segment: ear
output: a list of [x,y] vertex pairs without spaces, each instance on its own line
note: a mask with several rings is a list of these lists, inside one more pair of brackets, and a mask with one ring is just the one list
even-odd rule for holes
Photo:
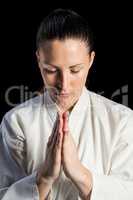
[[38,63],[40,61],[39,50],[36,50],[36,56]]
[[96,52],[92,51],[89,56],[90,61],[89,63],[89,67],[90,69],[92,65],[95,57],[95,53]]
[[40,54],[39,50],[36,50],[36,56],[39,69],[41,70],[40,61]]

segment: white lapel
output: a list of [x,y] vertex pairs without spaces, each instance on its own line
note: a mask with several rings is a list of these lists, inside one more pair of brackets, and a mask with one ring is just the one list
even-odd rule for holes
[[46,108],[51,120],[51,124],[52,124],[56,121],[58,110],[58,108],[56,104],[51,98],[48,91],[46,90],[44,93],[44,103],[46,106]]
[[87,108],[88,108],[90,104],[89,101],[88,91],[87,90],[85,86],[82,91],[82,93],[78,101],[75,105],[73,109],[70,114],[69,119],[69,128],[72,135],[75,141],[76,145],[78,145],[79,141],[80,134],[80,130],[79,130],[82,125],[83,122],[85,117],[85,113],[89,111],[88,110]]
[[[88,91],[85,86],[82,91],[81,95],[79,99],[73,108],[70,114],[69,115],[69,128],[72,135],[77,145],[78,145],[79,133],[79,128],[82,124],[84,119],[87,108],[90,104],[90,102],[88,96]],[[46,106],[46,108],[51,120],[51,125],[53,125],[57,117],[58,110],[58,106],[56,104],[51,98],[48,91],[45,91],[44,96],[44,102]]]

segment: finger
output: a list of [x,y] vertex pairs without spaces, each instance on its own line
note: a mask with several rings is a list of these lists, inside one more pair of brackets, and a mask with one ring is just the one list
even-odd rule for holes
[[57,145],[60,149],[62,145],[63,131],[62,132],[63,125],[63,120],[62,116],[60,116],[59,123],[59,127],[57,135],[56,145]]
[[63,130],[64,134],[68,134],[69,130],[68,123],[68,119],[69,113],[67,112],[66,111],[63,115]]
[[[54,132],[54,135],[53,132],[49,138],[47,145],[50,147],[54,142],[57,134],[57,128]],[[57,126],[58,126],[58,125],[57,124]]]
[[54,138],[52,142],[52,148],[59,142],[57,141],[61,139],[60,138],[62,130],[62,122],[63,124],[62,120],[62,116],[63,115],[59,114],[58,124],[55,135],[54,134]]
[[59,113],[59,127],[58,132],[61,133],[62,133],[63,124],[63,120],[62,115],[63,114]]

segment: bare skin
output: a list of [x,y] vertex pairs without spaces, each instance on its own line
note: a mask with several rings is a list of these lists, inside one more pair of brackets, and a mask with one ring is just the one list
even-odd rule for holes
[[[92,188],[92,176],[90,171],[83,166],[78,157],[77,149],[74,141],[69,129],[68,124],[68,116],[66,111],[63,115],[63,134],[62,153],[62,163],[64,171],[67,177],[69,177],[74,184],[75,184],[79,191],[79,193],[82,199],[87,200],[85,199],[89,200],[89,196]],[[72,160],[70,155],[74,156]]]
[[[46,157],[45,161],[38,172],[38,179],[37,183],[39,191],[40,196],[40,200],[44,200],[47,196],[54,182],[59,176],[60,171],[61,167],[61,153],[63,137],[62,131],[62,127],[63,123],[61,115],[59,115],[56,122],[53,132],[49,138],[48,145],[47,143]],[[47,165],[47,169],[46,167]]]
[[[78,157],[76,146],[68,128],[68,114],[66,111],[64,114],[60,114],[58,119],[57,120],[56,126],[55,130],[49,139],[47,146],[46,160],[38,173],[38,184],[37,182],[40,198],[40,200],[44,200],[48,195],[53,183],[54,183],[59,176],[61,168],[63,165],[63,169],[67,177],[69,177],[79,190],[80,195],[82,199],[88,200],[92,187],[92,179],[91,174],[81,163]],[[73,155],[73,159],[70,158],[70,155]],[[44,168],[43,166],[45,166],[45,170]]]
[[44,48],[40,48],[36,53],[38,62],[38,64],[42,77],[45,86],[49,92],[51,98],[55,101],[59,108],[61,112],[63,112],[71,109],[73,106],[78,100],[81,94],[86,81],[87,75],[92,65],[94,59],[95,53],[93,52],[88,52],[88,50],[85,43],[84,42],[77,39],[67,39],[63,41],[56,40],[51,42],[50,43],[49,41],[47,45],[44,45]]
[[[51,97],[56,103],[59,109],[59,119],[57,120],[56,127],[53,131],[49,140],[47,147],[46,155],[46,159],[38,173],[38,182],[37,182],[40,198],[40,200],[45,200],[52,186],[55,181],[59,177],[61,166],[62,166],[67,178],[68,176],[78,189],[80,195],[83,200],[88,200],[91,192],[92,186],[92,176],[90,171],[83,166],[78,157],[77,149],[69,129],[68,124],[68,120],[67,111],[70,111],[79,98],[86,81],[87,75],[92,65],[95,54],[94,52],[89,52],[84,42],[77,39],[67,39],[63,41],[57,40],[47,43],[47,45],[40,49],[36,52],[38,63],[45,87],[49,90],[49,93]],[[70,155],[73,155],[73,159],[70,159]]]

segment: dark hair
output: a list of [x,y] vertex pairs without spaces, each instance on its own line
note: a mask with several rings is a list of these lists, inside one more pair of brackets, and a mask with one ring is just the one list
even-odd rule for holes
[[85,42],[90,52],[93,50],[93,36],[92,31],[87,22],[84,18],[75,12],[71,10],[65,9],[57,9],[53,11],[48,15],[48,16],[43,19],[38,30],[36,41],[37,49],[47,41],[49,40],[50,41],[56,39],[63,40],[67,38],[73,38],[80,39]]

